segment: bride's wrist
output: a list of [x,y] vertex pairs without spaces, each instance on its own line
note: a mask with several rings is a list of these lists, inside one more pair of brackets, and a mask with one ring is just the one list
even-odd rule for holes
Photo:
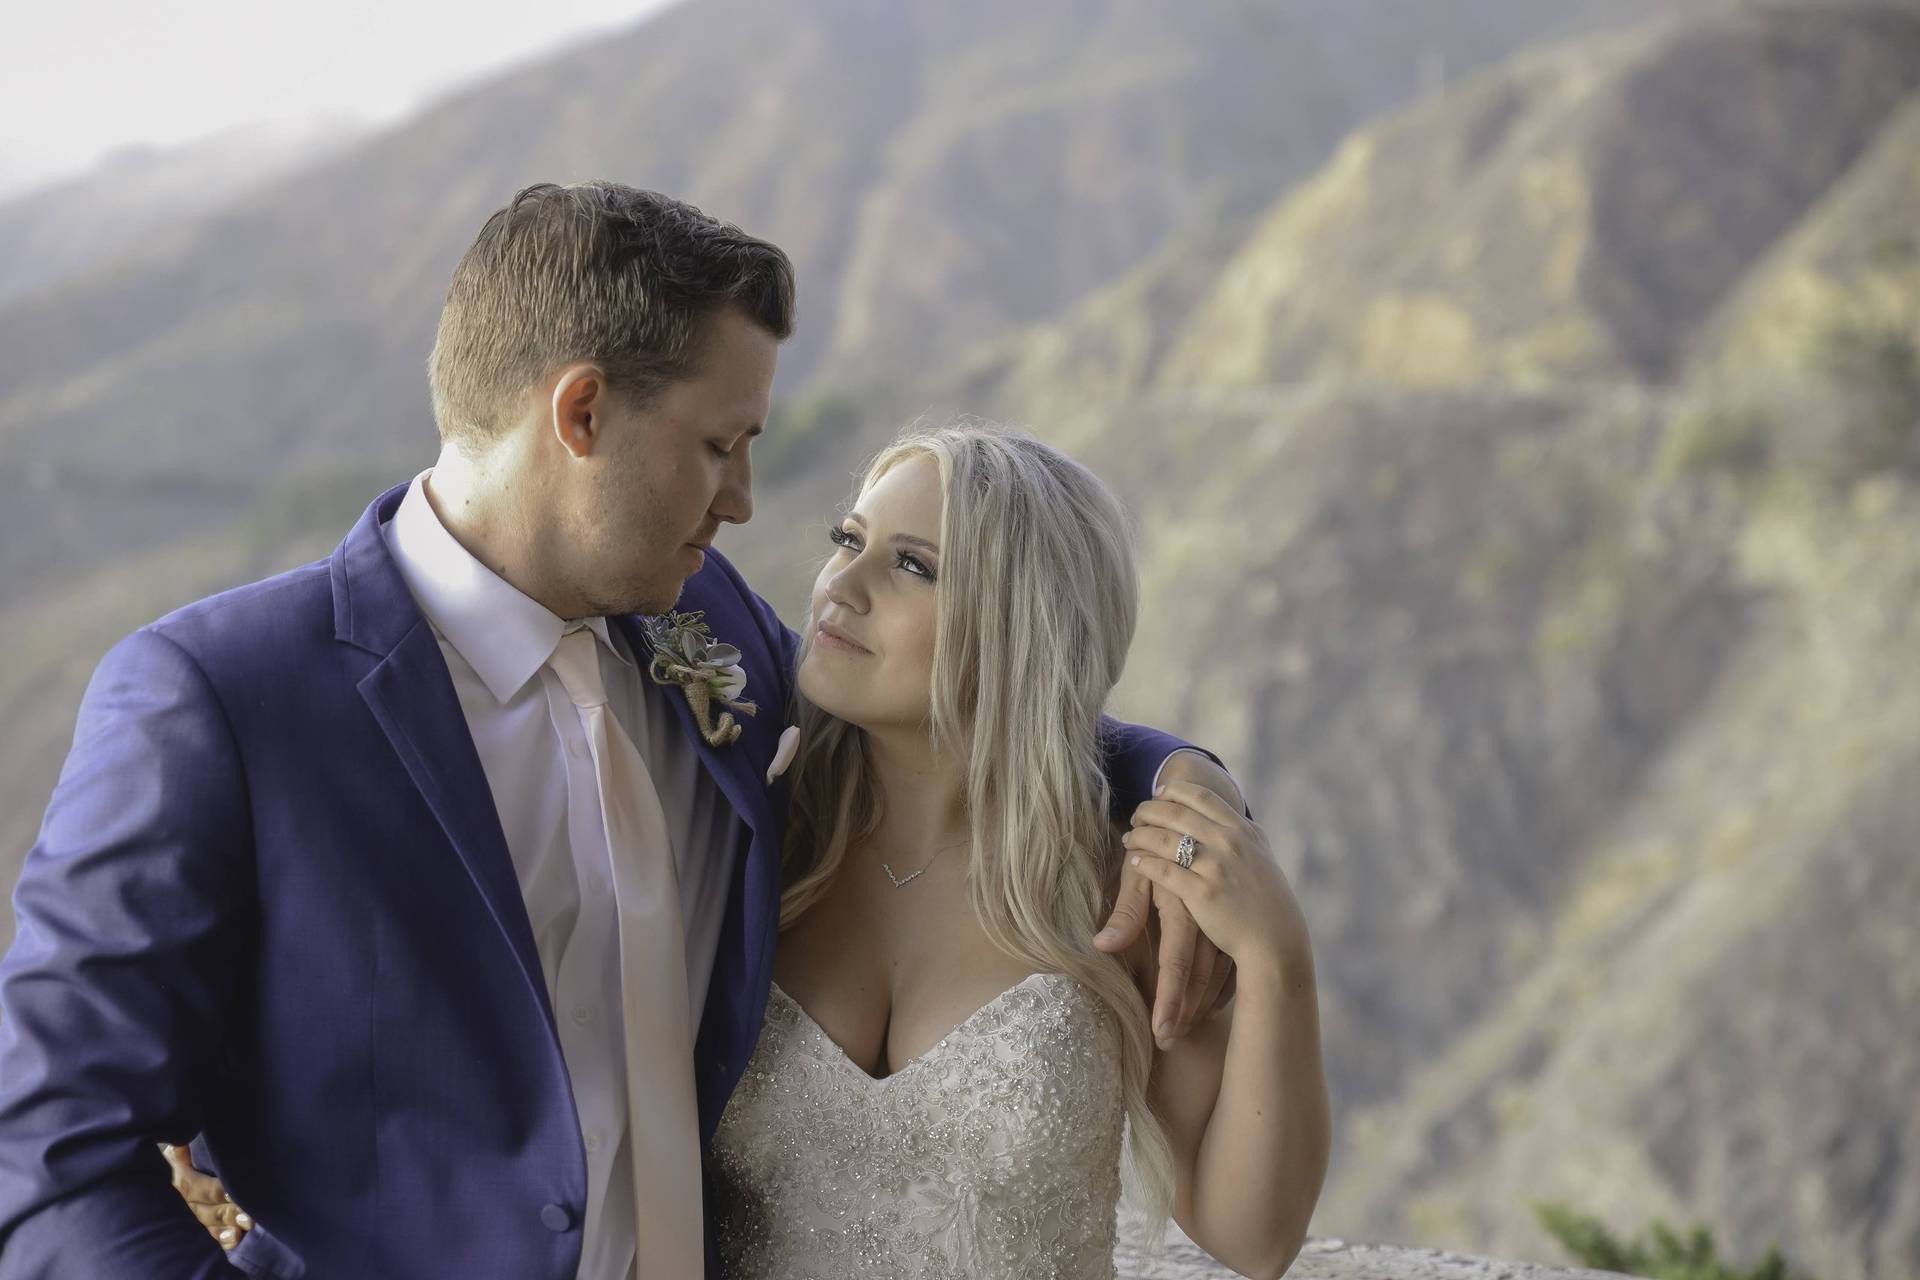
[[1303,939],[1274,942],[1258,948],[1248,948],[1247,956],[1234,958],[1236,970],[1236,991],[1241,996],[1256,999],[1285,999],[1314,989],[1314,968],[1310,945]]

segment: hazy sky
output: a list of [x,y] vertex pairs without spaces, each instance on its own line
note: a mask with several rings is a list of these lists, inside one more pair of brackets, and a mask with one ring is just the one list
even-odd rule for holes
[[8,47],[0,92],[0,189],[85,168],[104,151],[126,144],[184,142],[248,122],[293,120],[332,111],[365,121],[392,118],[461,80],[634,21],[664,0],[468,0],[456,5],[392,0],[331,0],[293,4],[238,0],[23,0],[8,5],[0,26]]

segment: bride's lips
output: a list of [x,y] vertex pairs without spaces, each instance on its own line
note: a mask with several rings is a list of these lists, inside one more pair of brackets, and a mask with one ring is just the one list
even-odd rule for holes
[[820,643],[825,647],[864,656],[872,656],[872,652],[854,640],[847,633],[830,623],[824,621],[817,624],[816,631]]

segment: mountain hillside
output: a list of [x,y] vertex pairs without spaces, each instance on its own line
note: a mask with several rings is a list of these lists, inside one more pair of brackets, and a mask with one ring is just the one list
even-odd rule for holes
[[1848,14],[1754,11],[1669,34],[1658,29],[1545,54],[1467,87],[1449,104],[1355,136],[1321,177],[1282,204],[1225,270],[1170,352],[1163,376],[1170,385],[1257,385],[1323,375],[1369,377],[1412,386],[1534,388],[1585,380],[1664,380],[1685,355],[1693,335],[1764,252],[1850,167],[1900,100],[1920,85],[1920,27],[1910,13],[1870,10]]
[[170,148],[133,147],[110,153],[82,175],[39,186],[0,202],[0,308],[117,258],[145,256],[155,239],[187,233],[201,215],[347,147],[362,130],[344,119],[323,117],[294,124],[236,128],[194,143]]
[[[1355,122],[1419,93],[1432,76],[1474,67],[1545,35],[1655,10],[1646,0],[1541,7],[1518,0],[1459,0],[1443,19],[1413,0],[1280,6],[1065,3],[1040,10],[1008,0],[958,9],[849,0],[765,8],[737,0],[679,5],[619,37],[475,87],[296,182],[271,189],[205,220],[191,240],[128,255],[111,274],[0,315],[0,446],[45,470],[84,472],[120,446],[140,449],[142,469],[239,479],[301,463],[304,449],[395,456],[401,406],[419,407],[417,358],[452,264],[486,214],[526,181],[602,174],[671,191],[775,238],[794,255],[803,279],[802,324],[784,359],[783,386],[799,387],[828,354],[868,371],[911,370],[1015,323],[1044,317],[1131,265],[1176,230],[1255,210],[1320,161]],[[303,382],[275,389],[277,429],[197,388],[244,385],[261,400],[260,369],[298,370]],[[135,384],[147,413],[133,440],[99,433]],[[36,399],[41,440],[8,431],[8,400]]]
[[[1920,820],[1907,779],[1920,752],[1920,707],[1905,676],[1920,627],[1913,605],[1920,560],[1920,294],[1912,208],[1920,177],[1920,98],[1914,99],[1738,293],[1629,484],[1627,540],[1651,566],[1715,554],[1724,586],[1749,602],[1739,644],[1725,650],[1709,695],[1586,849],[1573,884],[1554,902],[1544,950],[1466,1037],[1420,1069],[1398,1100],[1355,1116],[1350,1160],[1326,1207],[1401,1233],[1469,1236],[1494,1249],[1531,1251],[1541,1240],[1517,1206],[1533,1195],[1578,1200],[1629,1221],[1686,1204],[1736,1240],[1782,1237],[1815,1275],[1911,1275],[1920,1238],[1920,1189],[1905,1155],[1920,1139],[1910,1101],[1920,1080],[1920,1046],[1911,1033],[1920,985],[1920,946],[1910,925],[1920,901],[1912,844]],[[1782,1184],[1808,1189],[1783,1201]]]
[[[836,0],[768,7],[741,0],[708,0],[672,7],[627,32],[481,83],[305,172],[224,204],[185,228],[0,310],[0,616],[40,637],[26,651],[75,655],[75,664],[20,671],[12,722],[46,729],[8,742],[0,767],[4,848],[24,851],[49,788],[87,660],[148,616],[134,601],[182,602],[203,590],[199,549],[241,539],[249,559],[287,532],[337,536],[374,492],[428,463],[435,452],[422,368],[450,268],[487,214],[528,181],[603,176],[668,190],[779,241],[800,270],[801,325],[783,356],[782,389],[796,418],[819,418],[809,388],[863,385],[878,375],[856,344],[885,337],[885,368],[909,384],[999,327],[1061,308],[1170,238],[1271,200],[1367,115],[1546,36],[1628,21],[1660,7],[1649,0],[1593,0],[1543,7],[1526,0],[1457,0],[1443,17],[1424,0],[1168,6],[1079,0],[1044,11],[1010,0],[963,7]],[[1012,224],[1007,191],[1048,190],[1047,216]],[[124,606],[78,618],[58,606],[96,588]],[[155,556],[134,593],[120,591],[132,548]],[[902,288],[923,277],[943,304],[933,316]],[[1150,129],[1149,153],[1115,121]],[[809,450],[789,447],[796,473]]]
[[[1752,1251],[1776,1236],[1817,1275],[1907,1275],[1920,1265],[1920,1179],[1911,1165],[1920,953],[1907,922],[1920,913],[1905,775],[1920,743],[1920,706],[1904,695],[1920,531],[1920,14],[1761,9],[1528,55],[1451,96],[1360,134],[1242,243],[1175,245],[1061,317],[976,354],[944,399],[1041,424],[1128,488],[1141,512],[1148,609],[1125,687],[1131,711],[1203,734],[1256,777],[1252,805],[1279,827],[1315,933],[1342,1140],[1318,1230],[1553,1257],[1529,1205],[1560,1197],[1625,1223],[1697,1214]],[[1473,321],[1372,346],[1364,319],[1411,284]],[[1525,173],[1551,172],[1564,196],[1513,221]],[[1679,105],[1672,128],[1624,124],[1658,104]],[[1640,192],[1633,217],[1601,216],[1620,191]]]

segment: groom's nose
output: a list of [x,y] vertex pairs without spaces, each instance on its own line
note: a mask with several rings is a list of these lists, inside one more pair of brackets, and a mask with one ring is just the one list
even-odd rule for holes
[[749,521],[753,513],[753,502],[751,488],[751,463],[745,448],[741,448],[725,470],[720,486],[710,507],[711,514],[717,520],[728,523],[743,524]]

